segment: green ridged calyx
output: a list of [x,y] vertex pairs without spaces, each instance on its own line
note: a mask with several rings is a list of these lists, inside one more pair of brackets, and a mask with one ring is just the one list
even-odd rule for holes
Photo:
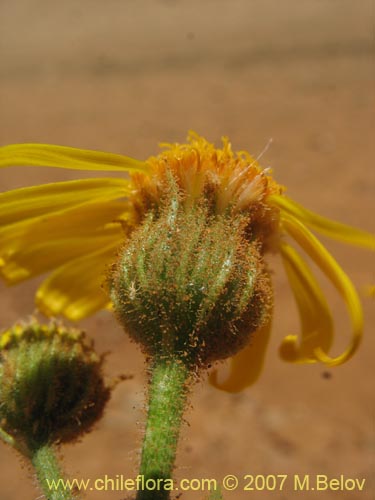
[[5,436],[9,436],[9,442],[14,441],[17,448],[31,455],[37,450],[56,443],[71,441],[88,432],[101,415],[111,392],[103,381],[102,370],[103,358],[98,356],[91,345],[86,344],[83,332],[65,327],[53,322],[48,325],[41,325],[34,320],[28,323],[20,323],[3,333],[0,337],[0,427]]
[[145,352],[155,358],[178,359],[188,366],[203,367],[214,361],[232,356],[248,343],[251,335],[263,322],[269,313],[272,299],[268,275],[265,270],[257,241],[251,241],[247,232],[250,223],[247,216],[229,213],[221,216],[213,215],[207,202],[189,205],[172,186],[161,208],[150,212],[140,227],[134,231],[124,247],[110,279],[111,296],[117,316],[130,336],[142,345]]

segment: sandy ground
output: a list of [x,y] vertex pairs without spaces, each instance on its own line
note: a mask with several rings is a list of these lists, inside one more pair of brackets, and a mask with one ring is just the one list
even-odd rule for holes
[[[288,187],[289,195],[318,212],[374,232],[374,91],[373,2],[365,0],[206,1],[91,1],[3,0],[0,5],[0,143],[47,142],[117,152],[144,158],[155,152],[158,141],[183,141],[191,128],[219,144],[221,135],[229,135],[235,149],[247,149],[257,156],[272,137],[273,142],[261,161],[272,168],[277,179]],[[225,500],[256,498],[268,500],[327,499],[369,500],[374,497],[374,411],[373,396],[374,300],[363,297],[366,327],[363,345],[353,361],[324,375],[324,366],[291,366],[279,360],[276,349],[284,335],[298,328],[297,312],[278,258],[272,258],[276,299],[274,329],[263,375],[255,386],[235,396],[220,392],[203,382],[194,388],[178,453],[176,478],[222,478],[228,474],[237,474],[241,485],[235,492],[225,492]],[[99,351],[113,351],[107,362],[107,375],[123,372],[134,374],[134,379],[117,387],[105,415],[94,432],[77,445],[63,448],[66,470],[75,478],[94,478],[119,474],[132,478],[136,476],[142,430],[145,380],[143,359],[137,347],[130,342],[110,315],[103,312],[83,322],[84,328],[95,338]],[[2,500],[42,498],[28,469],[11,450],[2,445],[0,451],[0,496]],[[375,281],[374,256],[369,252],[324,240],[359,288]],[[9,289],[0,284],[1,302],[0,329],[33,312],[33,293],[40,279]],[[366,479],[364,491],[320,491],[300,492],[292,490],[294,474]],[[43,169],[13,168],[0,172],[1,190],[43,182],[75,178],[81,173]],[[337,338],[335,349],[339,353],[351,333],[345,308],[331,286],[322,279],[335,315]],[[283,491],[243,491],[245,474],[289,474]],[[124,499],[125,492],[88,492],[87,499]],[[188,492],[181,499],[203,499],[204,492]]]

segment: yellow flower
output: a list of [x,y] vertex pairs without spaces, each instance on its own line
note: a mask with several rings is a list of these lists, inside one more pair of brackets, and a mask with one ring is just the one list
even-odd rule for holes
[[[185,203],[193,203],[203,196],[209,200],[215,214],[223,214],[229,210],[244,211],[251,215],[251,237],[257,239],[264,255],[267,251],[280,251],[299,311],[301,323],[301,335],[287,335],[280,347],[280,356],[287,361],[301,363],[322,362],[329,366],[339,365],[351,357],[359,345],[363,328],[362,308],[356,291],[351,281],[309,228],[347,243],[375,249],[375,236],[319,216],[286,197],[283,188],[273,180],[269,169],[264,169],[246,152],[234,153],[228,140],[224,138],[222,149],[217,148],[191,131],[187,144],[162,144],[164,151],[155,157],[140,161],[120,155],[42,144],[23,144],[0,147],[0,167],[20,165],[43,166],[96,171],[114,171],[131,174],[122,178],[110,177],[69,181],[18,189],[0,194],[0,274],[9,285],[14,284],[46,272],[50,273],[36,292],[37,307],[48,316],[62,315],[76,321],[110,305],[102,286],[105,271],[115,258],[116,252],[132,229],[141,223],[146,212],[160,203],[167,174],[172,172],[185,196]],[[329,354],[333,338],[333,320],[323,292],[304,258],[287,241],[288,237],[295,241],[336,287],[347,307],[351,324],[351,338],[345,351],[336,357]],[[221,389],[236,391],[253,383],[261,369],[271,327],[270,321],[253,338],[252,343],[232,358],[230,375],[220,384],[214,371],[210,380]]]

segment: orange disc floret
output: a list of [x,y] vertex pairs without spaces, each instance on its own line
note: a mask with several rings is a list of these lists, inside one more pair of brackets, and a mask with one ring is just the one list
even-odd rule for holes
[[147,161],[149,168],[149,174],[145,175],[138,173],[133,174],[132,179],[136,189],[131,200],[134,208],[135,220],[139,223],[150,209],[156,209],[160,204],[160,200],[165,197],[165,190],[168,183],[168,176],[172,175],[188,204],[204,199],[208,200],[214,214],[219,215],[223,214],[227,211],[244,212],[251,215],[251,239],[256,234],[264,244],[271,234],[277,231],[279,209],[267,205],[267,197],[274,194],[281,194],[284,188],[275,182],[269,169],[263,169],[249,153],[243,151],[236,153],[232,152],[231,144],[226,137],[222,138],[222,148],[216,148],[211,142],[191,131],[186,144],[168,144],[164,143],[159,146],[166,149],[156,157],[150,157]]

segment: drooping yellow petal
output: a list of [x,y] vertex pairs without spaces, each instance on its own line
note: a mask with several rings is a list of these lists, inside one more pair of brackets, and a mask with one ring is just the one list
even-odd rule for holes
[[348,360],[356,351],[361,341],[363,329],[363,317],[361,304],[357,293],[351,281],[331,255],[319,241],[307,228],[304,224],[291,215],[283,213],[281,218],[283,226],[290,236],[292,236],[315,262],[330,280],[343,298],[347,307],[351,321],[352,333],[351,339],[348,347],[341,355],[332,358],[320,348],[315,349],[315,353],[318,360],[323,362],[329,366],[333,366],[338,365]]
[[284,264],[288,277],[299,311],[302,331],[300,338],[296,335],[289,335],[285,338],[280,347],[280,356],[285,360],[291,362],[309,363],[317,361],[316,353],[316,349],[320,349],[327,353],[331,346],[333,338],[333,321],[326,301],[322,291],[317,281],[306,263],[298,253],[290,246],[285,243],[281,244],[281,252]]
[[105,280],[105,276],[106,268],[111,264],[115,257],[118,245],[111,245],[95,252],[83,256],[69,262],[55,270],[42,284],[38,290],[36,296],[36,304],[40,311],[48,316],[57,316],[62,315],[73,321],[78,321],[94,313],[108,305],[109,299],[102,287]]
[[277,207],[284,213],[291,215],[305,224],[325,235],[337,240],[375,250],[375,235],[329,219],[321,216],[307,209],[301,205],[287,197],[273,194],[266,199],[268,203]]
[[[46,243],[46,248],[56,242],[72,239],[85,239],[90,247],[95,244],[95,238],[100,245],[100,239],[107,236],[110,241],[119,241],[123,232],[120,221],[125,220],[126,216],[126,205],[122,202],[95,201],[30,219],[0,228],[0,272],[10,285],[22,279],[26,279],[25,271],[29,272],[31,276],[49,269],[50,259],[45,260],[45,267],[39,257],[35,262],[32,258],[28,261],[23,257],[23,253],[31,255],[36,253]],[[57,261],[64,262],[66,258],[62,249],[56,257]],[[85,253],[85,245],[82,245],[82,253]],[[19,263],[21,269],[16,269]]]
[[7,261],[0,262],[0,274],[8,284],[15,284],[56,268],[71,260],[91,253],[98,249],[105,247],[116,242],[120,245],[124,238],[123,230],[118,226],[109,231],[105,228],[96,235],[81,237],[67,237],[43,241],[25,245],[16,252],[13,252]]
[[[85,203],[29,219],[23,220],[19,222],[0,227],[0,256],[6,247],[17,248],[29,242],[40,241],[58,237],[91,234],[106,225],[121,218],[122,214],[126,212],[127,207],[125,203],[117,201],[99,201]],[[23,239],[28,239],[25,241],[20,241]]]
[[2,193],[0,193],[0,225],[2,226],[10,224],[67,208],[71,206],[93,201],[97,199],[110,201],[127,196],[132,192],[132,184],[129,180],[114,178],[102,178],[100,179],[88,179],[68,181],[17,189]]
[[19,166],[41,166],[80,170],[103,171],[122,171],[131,172],[135,171],[147,173],[149,168],[145,162],[117,154],[46,144],[14,144],[0,147],[0,167]]
[[213,371],[210,376],[210,383],[215,387],[221,390],[234,393],[239,392],[255,383],[259,377],[263,367],[265,354],[269,339],[272,325],[272,318],[270,317],[263,327],[262,327],[252,335],[249,345],[244,348],[230,360],[230,372],[227,379],[221,382],[218,379],[218,374],[217,370]]

